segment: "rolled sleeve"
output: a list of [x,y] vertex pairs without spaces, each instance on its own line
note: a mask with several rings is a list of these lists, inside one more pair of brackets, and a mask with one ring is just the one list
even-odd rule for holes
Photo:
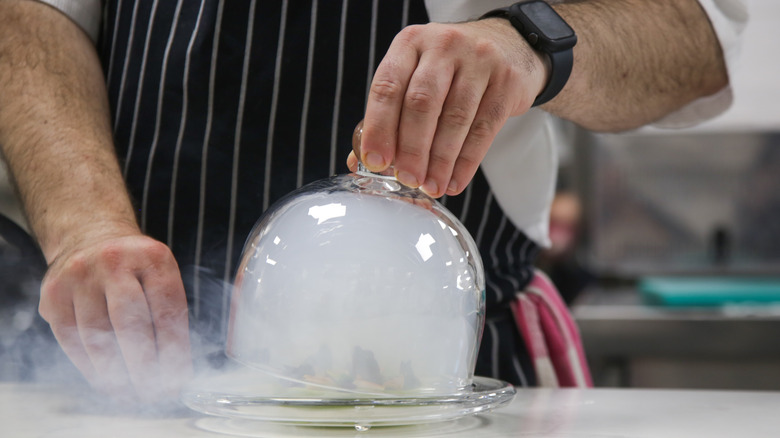
[[[748,20],[748,13],[747,0],[699,0],[700,5],[707,15],[721,46],[729,77],[732,78],[737,67],[741,48],[742,36]],[[714,94],[697,99],[679,110],[668,115],[656,122],[654,126],[665,128],[675,128],[691,126],[715,117],[726,111],[731,105],[733,101],[732,87],[728,85]]]
[[82,28],[89,36],[93,42],[97,40],[100,25],[101,15],[101,0],[38,0],[39,2],[47,4],[59,10],[70,18]]

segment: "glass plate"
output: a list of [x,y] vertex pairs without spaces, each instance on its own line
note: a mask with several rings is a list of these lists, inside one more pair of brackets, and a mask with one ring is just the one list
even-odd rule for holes
[[[292,387],[281,391],[283,395],[279,396],[279,388],[270,386],[268,377],[258,379],[257,372],[250,374],[241,373],[201,380],[182,393],[182,400],[185,405],[194,410],[205,414],[223,417],[296,425],[354,427],[358,430],[366,430],[371,427],[413,425],[456,419],[478,413],[487,412],[510,403],[515,395],[515,388],[509,383],[485,377],[475,377],[470,389],[455,394],[443,395],[391,395],[380,398],[368,398],[359,394],[326,392],[316,388]],[[261,395],[271,393],[278,394],[273,396]]]

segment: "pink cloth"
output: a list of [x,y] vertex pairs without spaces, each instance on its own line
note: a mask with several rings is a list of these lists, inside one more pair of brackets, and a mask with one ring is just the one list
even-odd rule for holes
[[545,274],[537,270],[533,279],[523,292],[518,293],[511,305],[516,324],[526,344],[534,364],[539,387],[593,387],[592,380],[583,349],[579,331],[567,307],[556,288]]

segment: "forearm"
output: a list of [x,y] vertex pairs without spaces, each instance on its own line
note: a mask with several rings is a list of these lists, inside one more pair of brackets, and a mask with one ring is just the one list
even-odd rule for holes
[[650,123],[700,97],[713,94],[728,84],[728,77],[719,42],[704,12],[696,0],[669,0],[655,1],[633,0],[592,0],[565,2],[554,6],[559,13],[577,32],[578,42],[574,50],[574,67],[569,81],[560,94],[542,108],[595,131],[618,131],[631,129]]
[[128,197],[114,151],[104,79],[95,50],[87,36],[73,23],[58,11],[36,2],[0,0],[0,146],[21,196],[31,226],[49,262],[56,257],[72,236],[94,233],[104,224],[111,224],[113,229],[137,230],[133,209]]

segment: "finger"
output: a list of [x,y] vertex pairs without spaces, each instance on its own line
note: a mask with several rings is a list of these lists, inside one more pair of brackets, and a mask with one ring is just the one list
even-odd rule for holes
[[104,292],[98,289],[94,289],[86,292],[75,294],[73,300],[76,322],[81,342],[95,369],[97,386],[98,390],[120,397],[128,396],[133,393],[132,388],[118,343],[112,327],[109,318]]
[[357,170],[358,164],[358,160],[355,151],[351,151],[347,158],[347,163],[348,169],[352,172],[356,172]]
[[70,360],[93,387],[97,384],[96,377],[96,372],[82,344],[78,330],[74,320],[72,324],[63,324],[52,326],[52,333],[64,352]]
[[49,324],[55,338],[66,355],[91,385],[96,387],[96,371],[82,343],[77,327],[69,281],[55,280],[48,274],[41,285],[41,298],[39,304],[39,314]]
[[74,316],[70,306],[71,319],[63,318],[49,323],[54,336],[65,354],[89,383],[92,387],[97,387],[96,372],[94,367],[82,344]]
[[412,77],[403,103],[398,134],[398,143],[394,162],[397,180],[410,187],[418,187],[424,180],[427,170],[429,153],[442,107],[448,93],[454,73],[454,66],[450,60],[440,57],[433,51],[426,51],[421,58],[419,64]]
[[119,279],[106,287],[106,302],[110,323],[113,328],[117,344],[122,355],[129,379],[141,399],[148,401],[155,398],[161,383],[152,317],[141,284],[133,275],[128,275],[123,278]]
[[483,75],[466,73],[462,70],[457,72],[448,95],[444,103],[430,151],[428,165],[425,182],[421,185],[422,190],[434,198],[442,196],[449,188],[456,160],[461,152],[479,106],[480,100],[487,86],[487,77]]
[[165,381],[162,389],[170,395],[174,395],[192,374],[192,361],[190,348],[187,299],[177,264],[171,254],[160,254],[163,261],[154,264],[146,271],[142,273],[142,281],[146,298],[154,325],[161,376]]
[[363,125],[364,121],[362,119],[356,126],[353,132],[352,141],[352,145],[353,151],[356,156],[360,156],[360,146],[362,135]]
[[465,140],[463,147],[455,163],[451,179],[446,192],[449,195],[456,195],[463,191],[468,183],[473,177],[496,135],[509,116],[509,110],[505,102],[506,90],[501,90],[499,86],[491,84],[486,90]]
[[362,133],[360,159],[371,172],[382,172],[394,161],[399,121],[405,94],[418,61],[418,52],[414,45],[414,39],[419,30],[417,26],[410,26],[397,35],[375,73],[369,91]]

